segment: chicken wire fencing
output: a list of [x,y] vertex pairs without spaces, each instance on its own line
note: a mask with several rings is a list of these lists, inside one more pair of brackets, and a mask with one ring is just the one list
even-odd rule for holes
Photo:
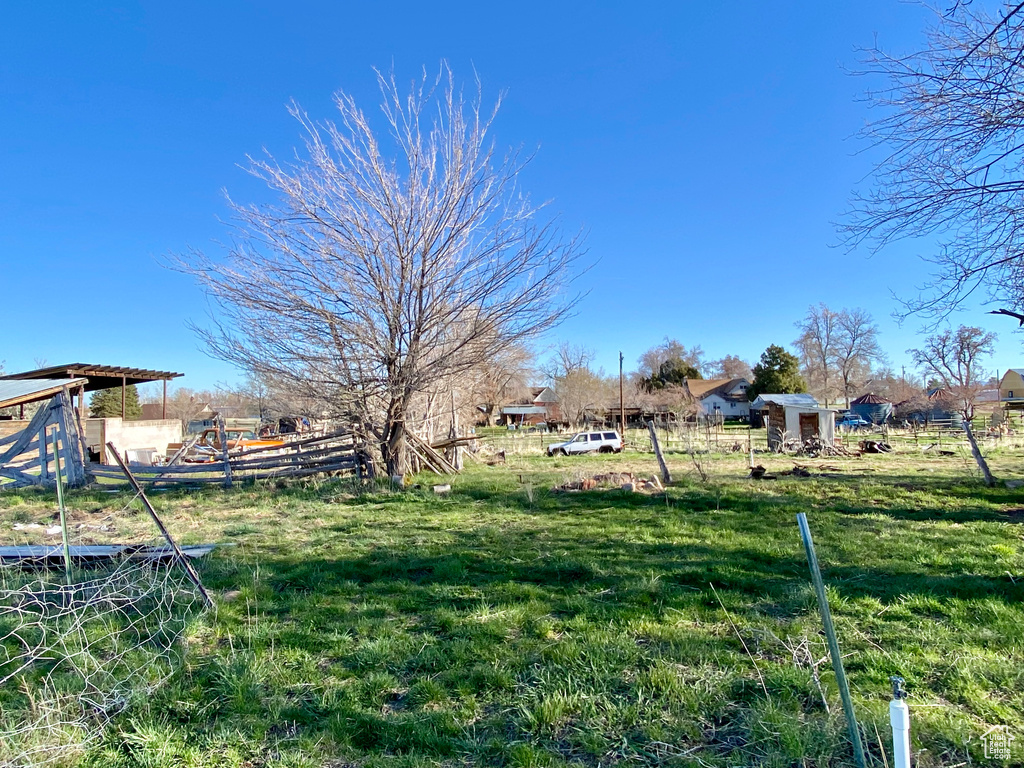
[[[207,609],[199,588],[176,558],[166,556],[167,548],[149,547],[143,543],[122,550],[118,556],[89,563],[72,555],[70,567],[60,564],[49,568],[37,561],[30,565],[13,559],[0,563],[0,768],[25,768],[71,764],[102,734],[111,717],[151,695],[173,672],[181,662],[182,638],[189,625]],[[70,552],[76,552],[76,545],[94,543],[79,537],[69,540]],[[162,545],[166,542],[155,539],[147,544]]]

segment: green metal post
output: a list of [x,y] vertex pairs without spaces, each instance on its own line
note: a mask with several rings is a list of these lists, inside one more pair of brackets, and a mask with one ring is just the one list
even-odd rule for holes
[[56,487],[63,546],[66,576],[70,582],[71,574],[71,558],[65,506],[63,492],[63,482],[57,432],[55,428],[53,435],[53,448],[56,477]]
[[855,759],[859,768],[866,768],[865,754],[837,639],[828,603],[824,585],[805,513],[797,513],[797,519],[818,601],[823,625],[826,635],[850,736],[854,750]]

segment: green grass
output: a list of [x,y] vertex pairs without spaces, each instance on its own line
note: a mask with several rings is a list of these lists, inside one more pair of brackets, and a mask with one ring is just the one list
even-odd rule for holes
[[[396,491],[339,481],[154,495],[168,527],[184,542],[233,542],[201,565],[203,579],[219,600],[218,611],[190,628],[183,668],[148,700],[119,715],[80,764],[92,766],[403,766],[436,765],[567,766],[571,765],[852,766],[833,674],[826,663],[816,666],[831,712],[826,711],[811,665],[827,655],[794,514],[808,512],[823,567],[852,689],[875,765],[888,745],[888,676],[899,673],[908,680],[917,766],[984,761],[979,737],[990,725],[1005,724],[1024,741],[1024,552],[1021,545],[1024,491],[980,488],[961,457],[898,456],[843,460],[837,477],[746,481],[742,456],[706,457],[714,479],[705,485],[691,479],[687,456],[670,457],[679,483],[662,496],[610,490],[558,495],[549,489],[566,478],[624,466],[651,474],[651,457],[627,455],[580,458],[510,457],[508,467],[469,467],[443,498],[424,488]],[[127,497],[84,491],[72,495],[72,522],[107,521],[91,535],[96,541],[150,538],[153,532],[142,514],[113,515]],[[0,528],[53,518],[50,498],[27,492],[0,495]],[[1021,455],[1008,452],[992,456],[995,472],[1012,477]],[[773,472],[792,465],[784,460],[758,456]]]

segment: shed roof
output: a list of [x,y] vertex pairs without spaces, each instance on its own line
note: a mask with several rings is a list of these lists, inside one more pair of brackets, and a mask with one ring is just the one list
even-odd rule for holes
[[85,377],[89,380],[85,387],[86,391],[92,391],[120,387],[123,382],[130,386],[154,381],[169,380],[184,375],[180,373],[138,368],[102,365],[85,363],[71,363],[71,364],[55,366],[3,376],[0,379],[9,380],[63,379]]
[[65,387],[74,386],[84,383],[88,380],[82,378],[72,379],[45,379],[23,380],[0,380],[0,408],[4,408],[48,399]]
[[813,395],[805,393],[797,394],[772,394],[766,393],[758,396],[753,402],[751,407],[755,409],[765,409],[770,402],[780,406],[791,405],[796,405],[813,407],[817,406],[817,402]]
[[866,405],[891,404],[891,401],[885,398],[872,393],[868,393],[852,401],[851,400],[851,405]]

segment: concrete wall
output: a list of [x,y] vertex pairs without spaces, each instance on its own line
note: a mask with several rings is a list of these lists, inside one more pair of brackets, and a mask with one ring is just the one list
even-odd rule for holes
[[166,455],[168,443],[181,443],[183,438],[181,423],[178,419],[125,421],[118,418],[87,419],[86,424],[86,440],[91,453],[99,453],[101,463],[114,463],[113,457],[106,455],[106,442],[112,442],[122,456],[126,450],[138,450],[153,449],[161,455]]

